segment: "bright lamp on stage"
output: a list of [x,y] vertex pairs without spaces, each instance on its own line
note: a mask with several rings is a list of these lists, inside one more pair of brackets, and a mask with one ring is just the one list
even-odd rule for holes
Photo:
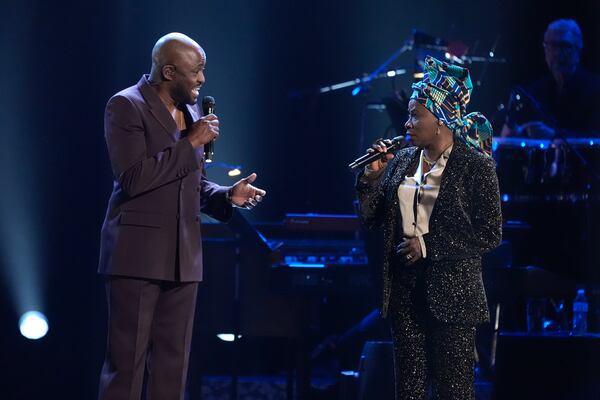
[[241,174],[241,170],[237,167],[234,168],[228,171],[228,176],[234,177],[235,176],[239,176]]
[[[217,334],[217,336],[220,340],[228,342],[232,342],[236,340],[236,336],[232,333],[219,333],[221,334]],[[241,339],[242,335],[237,335],[237,339]]]
[[242,167],[239,165],[233,165],[222,162],[216,162],[214,161],[209,164],[206,165],[206,169],[211,168],[217,167],[226,170],[228,176],[233,177],[237,176],[241,174]]
[[27,338],[32,340],[36,340],[41,338],[45,336],[49,329],[47,320],[45,316],[40,312],[36,311],[28,311],[22,315],[19,321],[19,328],[22,335]]

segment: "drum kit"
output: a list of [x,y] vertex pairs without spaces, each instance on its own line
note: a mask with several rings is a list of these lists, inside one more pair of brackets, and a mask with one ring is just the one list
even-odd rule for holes
[[[600,172],[600,132],[595,135],[587,137],[566,136],[558,125],[554,116],[549,114],[537,99],[521,86],[515,86],[508,102],[506,118],[502,133],[513,133],[519,137],[494,138],[493,147],[503,201],[515,203],[569,203],[573,204],[595,202],[599,200]],[[550,129],[545,130],[522,128],[532,124],[540,124]],[[521,126],[516,121],[524,122]]]
[[[515,246],[515,254],[532,264],[581,282],[600,282],[600,272],[597,267],[596,247],[600,236],[599,224],[600,219],[600,132],[586,136],[565,135],[552,116],[545,112],[536,100],[520,88],[521,95],[511,98],[504,132],[518,132],[529,136],[494,137],[492,146],[501,194],[503,216],[508,227],[510,222],[519,221],[529,224],[531,228],[524,241],[511,240],[511,229],[504,229],[504,236]],[[519,130],[533,120],[549,129]],[[516,124],[516,120],[525,121],[523,125]]]
[[547,139],[515,138],[511,137],[499,138],[493,140],[493,152],[496,163],[500,189],[503,203],[567,203],[596,202],[600,201],[600,193],[595,171],[600,171],[600,137],[579,138]]

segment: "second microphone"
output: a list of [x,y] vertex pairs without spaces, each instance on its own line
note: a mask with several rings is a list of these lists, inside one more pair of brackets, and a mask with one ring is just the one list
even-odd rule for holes
[[[372,152],[371,154],[370,152],[358,158],[348,165],[348,168],[352,170],[357,168],[361,168],[369,164],[374,161],[378,158],[382,157],[383,153]],[[394,137],[391,141],[391,145],[387,146],[388,153],[399,148],[407,142],[407,137],[402,135]]]

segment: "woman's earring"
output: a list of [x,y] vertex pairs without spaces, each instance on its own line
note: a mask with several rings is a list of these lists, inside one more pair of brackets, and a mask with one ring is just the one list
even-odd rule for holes
[[441,120],[438,120],[437,123],[438,127],[437,125],[436,135],[439,135],[440,133],[440,129],[443,123]]

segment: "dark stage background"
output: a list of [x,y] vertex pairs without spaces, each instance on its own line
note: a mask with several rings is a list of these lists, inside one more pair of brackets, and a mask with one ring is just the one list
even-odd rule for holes
[[[475,89],[470,111],[480,110],[494,119],[498,105],[507,99],[511,84],[527,82],[546,72],[541,43],[544,30],[549,21],[564,17],[577,19],[584,33],[583,65],[600,73],[600,41],[599,6],[590,1],[549,2],[545,1],[461,2],[419,1],[231,1],[96,1],[64,2],[3,0],[0,15],[0,47],[2,66],[0,77],[0,269],[2,280],[0,295],[0,397],[4,399],[60,398],[85,399],[94,398],[105,339],[105,309],[102,279],[96,274],[99,232],[111,186],[111,174],[103,136],[103,113],[106,100],[120,89],[134,84],[150,68],[150,51],[157,38],[170,31],[180,31],[196,39],[207,52],[206,84],[201,94],[215,96],[222,133],[216,147],[216,160],[243,166],[243,174],[258,172],[258,183],[270,192],[264,203],[248,216],[253,221],[280,221],[286,212],[353,213],[353,178],[345,166],[360,153],[361,114],[366,101],[378,101],[396,88],[408,88],[410,77],[376,81],[366,96],[351,97],[348,89],[321,95],[309,94],[293,99],[290,92],[351,79],[374,69],[407,40],[413,27],[438,37],[461,40],[484,55],[499,37],[496,55],[508,59],[506,64],[489,64],[481,87]],[[33,307],[46,313],[51,327],[48,336],[39,341],[25,340],[18,332],[19,313]],[[390,122],[385,112],[365,111],[364,130],[366,144],[381,136]],[[235,181],[216,168],[208,176],[224,185]],[[414,57],[409,52],[392,65],[412,69]],[[473,76],[481,77],[483,65],[473,65]]]

